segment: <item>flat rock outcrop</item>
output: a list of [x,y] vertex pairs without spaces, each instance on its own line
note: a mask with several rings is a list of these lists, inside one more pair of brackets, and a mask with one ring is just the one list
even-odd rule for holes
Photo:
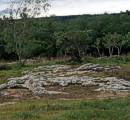
[[87,63],[89,64],[85,64],[77,68],[77,70],[84,71],[82,70],[86,71],[87,70],[99,72],[105,71],[106,72],[113,72],[121,70],[121,67],[119,66],[104,66],[97,64]]
[[2,84],[0,86],[0,90],[11,88],[26,88],[30,91],[36,96],[42,96],[46,94],[58,94],[61,92],[53,91],[48,91],[46,88],[46,86],[54,86],[56,85],[64,87],[71,85],[77,84],[83,86],[81,87],[96,86],[95,92],[96,91],[130,91],[130,82],[127,81],[123,79],[119,79],[115,77],[92,77],[88,76],[85,74],[84,73],[91,70],[97,72],[107,70],[112,70],[116,71],[121,69],[121,67],[117,66],[110,67],[108,66],[102,66],[95,64],[86,64],[79,67],[74,67],[67,65],[59,65],[45,66],[41,66],[32,70],[33,71],[26,71],[24,72],[22,77],[10,78],[8,83]]

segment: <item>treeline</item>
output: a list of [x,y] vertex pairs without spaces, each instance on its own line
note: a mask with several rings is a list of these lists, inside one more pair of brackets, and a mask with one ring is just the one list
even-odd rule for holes
[[130,12],[126,11],[125,13],[114,14],[92,15],[73,16],[61,17],[57,17],[53,16],[49,18],[25,19],[18,20],[14,20],[11,18],[4,18],[0,20],[0,59],[16,59],[20,60],[40,56],[50,58],[50,57],[67,56],[71,56],[72,59],[80,61],[82,56],[91,55],[91,56],[100,57],[105,56],[120,55],[129,53],[130,49]]

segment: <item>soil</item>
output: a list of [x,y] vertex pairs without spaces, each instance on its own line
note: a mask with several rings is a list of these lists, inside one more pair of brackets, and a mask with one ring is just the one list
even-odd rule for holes
[[6,89],[1,91],[0,94],[0,103],[7,102],[15,102],[29,99],[33,99],[34,98],[32,94],[31,95],[31,91],[30,93],[27,89],[18,89],[14,88],[16,89]]

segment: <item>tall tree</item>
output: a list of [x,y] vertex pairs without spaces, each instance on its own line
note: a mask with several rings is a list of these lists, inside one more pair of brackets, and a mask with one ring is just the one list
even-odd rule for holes
[[[10,15],[10,24],[9,29],[12,29],[9,31],[12,31],[12,34],[8,34],[13,39],[8,39],[8,47],[12,48],[11,50],[16,52],[17,56],[18,56],[18,60],[20,64],[25,64],[22,61],[23,58],[27,55],[29,55],[30,51],[27,49],[31,48],[28,46],[26,46],[30,44],[28,37],[30,36],[30,26],[29,26],[31,22],[28,21],[32,19],[30,19],[28,18],[38,17],[42,12],[47,10],[49,6],[48,0],[16,0],[11,0],[10,3],[10,10],[11,8]],[[7,33],[9,33],[8,31]],[[26,49],[26,53],[25,51]],[[24,59],[23,61],[25,61]],[[18,20],[19,19],[21,20]]]

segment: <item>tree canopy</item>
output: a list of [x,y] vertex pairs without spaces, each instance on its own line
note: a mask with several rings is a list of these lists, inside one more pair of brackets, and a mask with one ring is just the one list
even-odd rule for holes
[[[7,59],[9,55],[15,56],[15,59],[18,59],[18,55],[22,59],[32,57],[42,56],[46,57],[69,56],[73,59],[80,61],[82,56],[90,55],[100,57],[104,55],[107,56],[126,54],[130,52],[130,16],[127,11],[123,13],[113,14],[91,15],[72,16],[68,16],[58,17],[54,16],[46,18],[31,18],[30,15],[25,19],[22,13],[21,19],[16,20],[14,19],[1,19],[0,22],[0,58]],[[47,1],[43,0],[45,7]],[[23,13],[26,13],[23,8],[22,9]],[[33,17],[36,13],[34,9],[34,11]],[[26,7],[25,5],[25,10],[28,11]],[[38,12],[42,9],[38,9],[37,16]]]

